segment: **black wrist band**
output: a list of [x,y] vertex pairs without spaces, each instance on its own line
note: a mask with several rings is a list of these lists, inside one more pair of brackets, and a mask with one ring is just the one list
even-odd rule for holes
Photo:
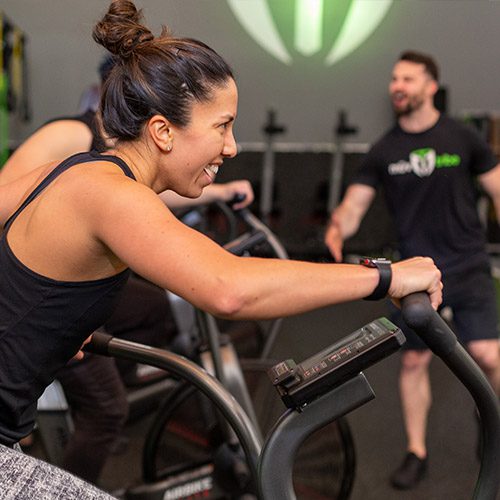
[[365,300],[378,300],[386,297],[390,287],[392,278],[391,261],[384,258],[367,258],[360,258],[360,264],[366,267],[377,268],[379,272],[379,281],[373,293],[363,299]]

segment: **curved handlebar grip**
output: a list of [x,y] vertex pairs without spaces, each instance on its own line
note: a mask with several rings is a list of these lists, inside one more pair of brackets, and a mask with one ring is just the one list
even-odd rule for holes
[[401,306],[403,318],[408,326],[414,330],[434,353],[440,356],[445,356],[451,352],[457,343],[457,338],[442,318],[432,307],[428,294],[424,292],[417,292],[409,295],[401,299]]
[[250,251],[255,247],[263,243],[267,240],[267,235],[262,231],[257,231],[250,233],[245,233],[239,237],[224,245],[224,248],[233,254],[239,256],[245,255],[245,252]]
[[89,343],[84,346],[83,350],[86,352],[108,356],[110,355],[109,350],[109,343],[114,337],[110,335],[102,332],[94,332],[92,335],[92,339]]
[[473,497],[476,500],[495,500],[500,482],[500,477],[498,473],[500,465],[500,407],[497,396],[485,375],[458,341],[456,337],[436,311],[432,307],[427,293],[418,292],[402,299],[402,311],[404,320],[447,365],[467,389],[473,397],[480,415],[483,447],[481,457],[481,466]]
[[246,195],[241,193],[236,193],[231,200],[228,201],[227,204],[230,208],[234,210],[234,205],[235,205],[242,202],[246,199]]

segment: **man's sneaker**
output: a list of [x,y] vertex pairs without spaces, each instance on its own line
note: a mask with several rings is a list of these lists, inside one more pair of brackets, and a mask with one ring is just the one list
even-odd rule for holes
[[408,452],[404,459],[403,463],[401,465],[393,474],[390,479],[393,487],[404,490],[414,488],[420,480],[424,477],[427,469],[427,458],[421,459],[411,452]]

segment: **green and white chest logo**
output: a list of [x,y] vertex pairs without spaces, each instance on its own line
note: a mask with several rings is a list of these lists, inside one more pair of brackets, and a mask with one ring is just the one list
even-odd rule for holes
[[394,0],[226,0],[229,6],[240,23],[254,40],[271,55],[289,66],[299,57],[321,57],[325,66],[331,66],[354,51],[373,33],[383,20]]
[[409,161],[402,160],[388,165],[388,173],[391,175],[400,175],[413,173],[419,177],[427,177],[431,175],[435,169],[455,167],[459,166],[461,162],[461,157],[457,154],[451,154],[445,153],[438,156],[433,148],[421,148],[411,152],[409,156]]
[[436,163],[436,153],[434,149],[424,148],[426,149],[422,149],[414,151],[410,154],[409,159],[412,169],[415,174],[420,177],[425,177],[431,175],[434,170]]

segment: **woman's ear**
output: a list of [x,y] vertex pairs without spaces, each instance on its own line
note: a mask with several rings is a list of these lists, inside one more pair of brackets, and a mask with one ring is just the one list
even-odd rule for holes
[[173,145],[173,139],[172,128],[168,120],[164,116],[160,115],[155,115],[150,118],[147,125],[147,129],[152,139],[158,148],[165,152],[171,152]]

